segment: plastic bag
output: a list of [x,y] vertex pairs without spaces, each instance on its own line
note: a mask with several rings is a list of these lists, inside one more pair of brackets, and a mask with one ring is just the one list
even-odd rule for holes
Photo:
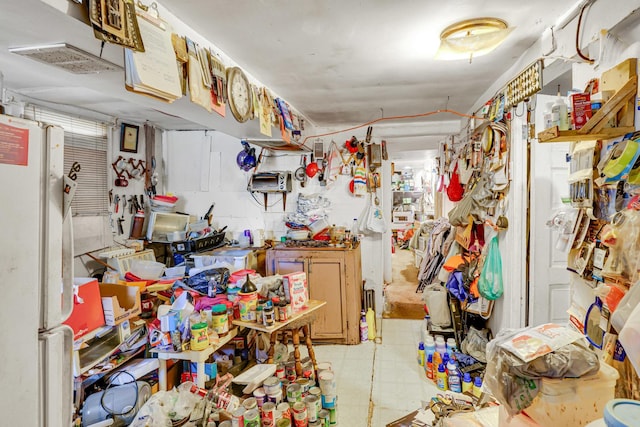
[[441,285],[435,283],[426,286],[423,291],[423,299],[427,307],[430,317],[431,323],[436,326],[443,327],[447,327],[451,326],[451,318],[448,301],[447,290]]
[[486,354],[486,347],[489,342],[487,329],[478,330],[471,326],[466,336],[461,344],[461,350],[465,353],[484,363],[487,363]]
[[502,265],[500,250],[499,249],[497,236],[494,236],[490,242],[486,257],[478,284],[478,290],[483,297],[489,300],[495,300],[499,298],[503,295],[503,288]]
[[[557,325],[543,325],[518,330],[506,329],[500,332],[496,338],[488,343],[486,355],[488,361],[484,378],[484,385],[503,406],[511,417],[531,405],[539,390],[541,377],[558,378],[576,378],[597,373],[600,367],[597,354],[590,349],[586,340],[582,338],[565,345],[527,362],[523,361],[520,357],[503,347],[510,343],[516,335],[529,335],[529,331]],[[557,327],[562,331],[549,337],[549,343],[554,340],[556,335],[567,335],[571,336],[572,332],[566,328]],[[535,342],[540,347],[556,348],[551,344],[536,339],[532,338],[526,342]],[[518,340],[518,345],[522,344],[523,340]]]
[[372,232],[377,233],[384,233],[386,230],[386,223],[384,217],[383,212],[378,202],[377,195],[374,201],[370,204],[370,208],[368,213],[367,224],[367,229]]

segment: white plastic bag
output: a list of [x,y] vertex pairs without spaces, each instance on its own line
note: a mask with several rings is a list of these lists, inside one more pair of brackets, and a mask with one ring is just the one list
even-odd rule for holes
[[423,298],[430,316],[431,323],[436,326],[444,328],[451,326],[451,318],[446,287],[436,283],[425,286],[423,293]]
[[[378,233],[384,233],[386,230],[386,224],[381,206],[379,205],[377,196],[375,196],[375,199],[370,202],[370,206],[368,214],[367,223],[367,227],[371,232]],[[374,197],[372,194],[372,198]]]

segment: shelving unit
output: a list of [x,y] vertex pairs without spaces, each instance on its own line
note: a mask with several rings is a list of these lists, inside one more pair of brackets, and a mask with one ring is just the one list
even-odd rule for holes
[[[637,58],[631,58],[619,64],[614,68],[603,73],[602,78],[602,93],[615,92],[607,102],[593,115],[581,129],[562,131],[556,126],[538,133],[538,141],[542,143],[559,142],[568,142],[590,140],[603,140],[615,138],[635,131],[634,123],[635,101],[638,86],[637,79]],[[617,123],[617,127],[604,128],[612,120]]]

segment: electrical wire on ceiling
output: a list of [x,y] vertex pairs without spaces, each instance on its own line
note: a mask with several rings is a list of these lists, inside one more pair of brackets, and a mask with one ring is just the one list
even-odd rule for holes
[[359,125],[335,131],[321,134],[306,136],[300,146],[310,148],[306,146],[307,139],[316,138],[334,135],[359,129],[377,123],[384,121],[391,121],[426,117],[437,114],[446,113],[453,114],[465,118],[473,119],[488,120],[483,117],[461,113],[457,111],[448,109],[441,110],[437,110],[419,114],[382,117],[367,122]]
[[596,61],[583,54],[580,48],[579,42],[581,26],[584,13],[587,7],[591,5],[591,2],[586,2],[582,7],[579,14],[578,19],[576,31],[575,44],[576,49],[578,56],[590,64],[592,64]]

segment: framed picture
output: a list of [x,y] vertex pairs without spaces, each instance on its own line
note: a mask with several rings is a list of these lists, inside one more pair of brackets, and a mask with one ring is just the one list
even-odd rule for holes
[[121,127],[121,134],[120,151],[125,152],[137,153],[138,149],[138,142],[139,126],[130,124],[123,123]]

